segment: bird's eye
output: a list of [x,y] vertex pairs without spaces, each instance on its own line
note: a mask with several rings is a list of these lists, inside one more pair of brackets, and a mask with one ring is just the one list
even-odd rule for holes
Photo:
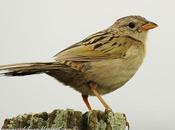
[[134,22],[131,22],[127,25],[132,29],[136,27],[134,26],[136,26]]

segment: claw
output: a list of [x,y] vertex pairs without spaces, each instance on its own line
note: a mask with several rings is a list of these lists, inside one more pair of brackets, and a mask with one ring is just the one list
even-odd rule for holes
[[108,112],[112,112],[112,109],[105,109],[106,114]]

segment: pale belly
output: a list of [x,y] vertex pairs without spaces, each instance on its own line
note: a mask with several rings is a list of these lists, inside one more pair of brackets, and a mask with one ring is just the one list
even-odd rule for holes
[[[85,63],[85,66],[88,66],[88,69],[84,72],[78,73],[71,71],[73,72],[61,73],[48,74],[67,85],[68,85],[78,91],[84,95],[90,95],[94,96],[88,85],[88,82],[94,82],[98,85],[97,90],[101,95],[109,93],[121,87],[129,80],[130,80],[137,71],[142,63],[144,58],[144,51],[138,52],[138,49],[132,48],[131,47],[132,50],[127,53],[126,57],[118,59],[107,59],[99,61],[93,61]],[[60,75],[63,74],[62,76]]]
[[[97,62],[91,62],[90,65],[90,69],[84,74],[86,81],[92,81],[98,84],[98,85],[97,89],[100,94],[106,94],[111,92],[121,87],[129,80],[130,80],[137,71],[141,64],[142,64],[143,58],[142,56],[135,56],[137,57],[123,59],[119,59],[105,60]],[[91,95],[93,95],[87,84],[84,84],[83,86],[75,88],[77,90],[84,94]]]
[[142,62],[142,59],[138,58],[140,57],[135,57],[135,58],[131,60],[132,59],[111,60],[107,60],[99,62],[93,63],[92,64],[93,67],[88,71],[87,78],[96,82],[99,86],[98,91],[100,92],[98,93],[105,94],[111,92],[119,88],[124,85],[127,81],[131,79],[134,74],[136,73]]

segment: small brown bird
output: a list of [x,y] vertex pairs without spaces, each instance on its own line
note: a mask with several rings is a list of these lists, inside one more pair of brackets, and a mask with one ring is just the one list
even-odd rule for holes
[[145,55],[146,38],[148,30],[158,27],[155,23],[151,22],[140,16],[128,16],[119,19],[111,26],[104,30],[94,34],[77,43],[58,53],[55,57],[55,61],[46,63],[25,63],[8,65],[0,66],[0,70],[4,75],[9,76],[23,76],[27,75],[44,73],[49,75],[53,77],[66,85],[70,86],[81,93],[84,101],[89,110],[92,109],[88,101],[88,96],[96,96],[104,106],[106,110],[111,109],[103,99],[101,96],[102,95],[109,93],[119,88],[124,85],[127,81],[131,79],[138,69],[142,63]]

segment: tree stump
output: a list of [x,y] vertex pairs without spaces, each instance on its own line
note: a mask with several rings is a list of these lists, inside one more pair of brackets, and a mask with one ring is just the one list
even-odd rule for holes
[[5,119],[2,129],[23,129],[21,128],[28,129],[48,129],[67,130],[125,130],[127,126],[127,122],[126,117],[123,113],[114,113],[111,111],[104,112],[97,110],[95,110],[89,111],[83,114],[83,113],[79,111],[75,111],[71,109],[64,110],[58,109],[50,113],[45,112],[33,114],[25,114],[9,119]]

